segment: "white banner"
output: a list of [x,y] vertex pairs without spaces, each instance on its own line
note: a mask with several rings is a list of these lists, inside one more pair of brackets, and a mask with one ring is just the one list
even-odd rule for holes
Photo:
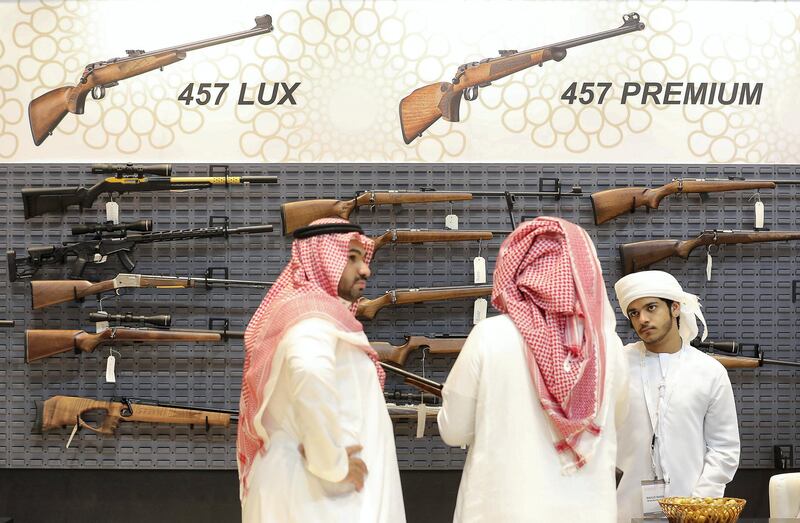
[[[316,1],[193,1],[40,1],[0,2],[0,160],[19,162],[367,162],[798,163],[800,143],[794,122],[800,117],[799,41],[800,5],[793,3],[741,2],[650,2]],[[426,85],[452,82],[461,64],[479,62],[460,75],[456,90],[484,70],[521,63],[532,55],[509,53],[481,69],[481,60],[499,58],[498,50],[521,51],[543,47],[556,58],[463,91],[476,100],[457,99],[459,122],[438,119],[417,137],[401,133],[400,101]],[[125,51],[162,49],[247,30],[264,14],[271,14],[274,31],[188,52],[178,62],[106,85],[103,99],[87,96],[81,113],[70,88],[56,92],[29,109],[32,100],[62,87],[88,86],[112,68],[100,63],[79,83],[86,65],[125,56]],[[644,29],[565,49],[551,45],[621,27],[625,14],[637,12]],[[415,116],[443,110],[435,87],[412,100]],[[61,112],[67,114],[36,146],[33,131],[48,127],[46,116]],[[136,55],[121,65],[138,64]]]

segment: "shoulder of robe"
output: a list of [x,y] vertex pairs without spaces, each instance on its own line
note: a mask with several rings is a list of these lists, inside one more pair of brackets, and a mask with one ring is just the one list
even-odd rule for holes
[[642,342],[640,341],[624,345],[623,350],[623,355],[627,358],[631,360],[638,359],[641,353],[645,350]]
[[288,338],[292,338],[311,333],[318,335],[326,335],[333,336],[337,328],[335,324],[326,318],[318,317],[310,317],[300,321],[295,324],[286,332],[285,337]]
[[696,348],[689,346],[684,348],[688,357],[692,362],[692,365],[699,370],[703,370],[705,374],[714,375],[723,375],[727,376],[727,369],[717,360],[707,353]]

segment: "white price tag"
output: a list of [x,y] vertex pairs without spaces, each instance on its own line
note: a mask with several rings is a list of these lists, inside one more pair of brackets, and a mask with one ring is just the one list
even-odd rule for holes
[[115,376],[115,358],[113,354],[108,357],[107,361],[106,370],[106,374],[105,378],[107,383],[116,383]]
[[458,230],[459,226],[459,220],[457,215],[453,214],[448,214],[445,219],[445,225],[446,229],[454,230]]
[[79,427],[80,426],[76,423],[73,428],[69,438],[66,444],[65,448],[69,448],[73,439],[77,432]]
[[114,224],[119,224],[119,205],[115,202],[111,201],[106,203],[106,221],[112,222]]
[[755,202],[755,228],[760,229],[764,227],[764,204],[759,200]]
[[707,265],[706,269],[707,281],[711,281],[712,269],[712,257],[710,252],[707,252]]
[[427,413],[427,409],[425,403],[420,403],[417,407],[417,423],[416,438],[419,439],[424,437],[426,427]]
[[487,314],[488,304],[487,300],[484,298],[477,298],[474,303],[473,325],[477,324],[481,321],[486,318]]
[[486,284],[486,259],[480,256],[473,259],[474,268],[474,284]]

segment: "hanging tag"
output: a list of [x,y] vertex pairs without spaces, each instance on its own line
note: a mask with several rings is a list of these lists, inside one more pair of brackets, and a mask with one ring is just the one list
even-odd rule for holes
[[706,269],[707,281],[711,281],[712,267],[712,256],[710,250],[711,249],[707,249],[707,265]]
[[110,201],[106,203],[106,221],[110,222],[114,224],[119,224],[119,206],[115,201]]
[[109,354],[107,361],[106,370],[106,374],[105,379],[107,383],[116,383],[115,376],[115,358],[113,354]]
[[473,325],[477,324],[482,320],[486,318],[487,314],[488,303],[485,298],[477,298],[474,303]]
[[65,448],[69,448],[72,441],[78,430],[79,426],[76,422],[73,428],[65,447]]
[[426,427],[427,415],[427,409],[425,404],[421,402],[421,403],[417,405],[417,423],[416,438],[419,439],[424,437]]
[[755,229],[762,229],[764,226],[764,205],[760,198],[755,202]]
[[458,230],[459,220],[457,215],[453,214],[448,214],[445,219],[445,225],[446,229],[454,230]]
[[474,258],[473,262],[474,266],[474,284],[486,284],[486,259],[480,256]]

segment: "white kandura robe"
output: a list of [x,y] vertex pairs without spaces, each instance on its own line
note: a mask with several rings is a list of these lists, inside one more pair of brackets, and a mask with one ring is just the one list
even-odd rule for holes
[[[468,453],[461,480],[454,522],[614,522],[616,517],[615,478],[616,440],[615,418],[625,416],[627,389],[627,372],[622,353],[622,344],[614,332],[615,318],[609,305],[606,311],[608,321],[605,327],[607,358],[604,401],[601,406],[601,415],[605,420],[593,453],[584,467],[566,475],[562,470],[564,464],[556,450],[550,421],[541,406],[529,372],[523,338],[509,316],[502,315],[483,320],[472,330],[449,375],[443,390],[443,406],[438,416],[439,432],[448,445],[469,445]],[[581,438],[595,438],[587,434]]]
[[[664,411],[659,424],[660,440],[658,446],[659,464],[670,481],[666,488],[666,496],[686,496],[719,497],[724,495],[725,486],[733,477],[739,464],[740,446],[736,409],[731,384],[726,370],[718,361],[687,344],[670,360],[666,380]],[[646,354],[644,343],[638,342],[626,346],[624,350],[630,373],[629,414],[619,435],[618,466],[625,472],[618,490],[619,521],[627,523],[633,518],[642,518],[641,480],[653,480],[651,449],[653,430],[643,390],[642,371],[642,355]],[[658,358],[646,358],[646,365],[658,365]],[[651,393],[653,405],[658,398]]]
[[[357,334],[340,331],[329,321],[319,318],[310,318],[299,322],[288,330],[279,344],[266,388],[273,391],[267,402],[259,432],[267,442],[267,452],[255,459],[248,479],[249,491],[242,501],[242,520],[247,523],[266,522],[348,522],[376,523],[405,522],[405,515],[392,426],[373,362],[364,352],[347,340],[368,341],[363,332]],[[364,447],[359,455],[369,469],[363,490],[357,493],[350,483],[338,483],[349,471],[345,447],[358,444]],[[307,459],[302,458],[297,447],[303,443]]]

